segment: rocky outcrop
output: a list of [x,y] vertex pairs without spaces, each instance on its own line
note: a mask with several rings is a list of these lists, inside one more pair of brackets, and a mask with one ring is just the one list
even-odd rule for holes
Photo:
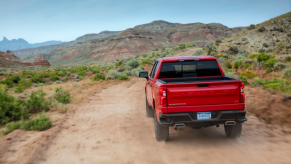
[[14,53],[8,50],[5,52],[7,53],[0,51],[0,57],[1,57],[8,61],[19,63],[21,62],[21,59],[13,54]]
[[43,55],[38,55],[34,60],[34,61],[30,63],[31,62],[23,62],[24,65],[29,66],[51,66],[49,62],[47,61]]

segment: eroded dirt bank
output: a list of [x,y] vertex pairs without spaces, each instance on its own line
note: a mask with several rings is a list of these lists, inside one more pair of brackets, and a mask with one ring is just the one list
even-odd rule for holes
[[253,116],[248,116],[249,121],[244,123],[242,136],[238,139],[229,139],[225,137],[223,126],[218,128],[214,127],[196,130],[187,127],[176,131],[170,127],[170,140],[167,142],[157,142],[154,137],[154,128],[153,119],[145,117],[145,112],[144,79],[133,78],[131,81],[125,82],[102,90],[101,93],[94,93],[72,112],[68,112],[68,115],[61,125],[54,125],[59,127],[55,137],[47,137],[46,142],[39,143],[36,141],[30,145],[36,145],[43,144],[42,148],[30,155],[28,160],[24,154],[17,151],[13,152],[6,152],[2,160],[3,163],[101,163],[203,163],[282,163],[291,164],[291,140],[290,135],[283,136],[278,134],[275,130],[271,130]]

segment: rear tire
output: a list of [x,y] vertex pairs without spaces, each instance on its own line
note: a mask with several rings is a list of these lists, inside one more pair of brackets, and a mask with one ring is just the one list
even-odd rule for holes
[[146,116],[149,118],[153,118],[154,117],[154,113],[152,108],[148,105],[147,96],[146,99]]
[[169,127],[160,125],[160,123],[158,122],[156,114],[155,113],[157,112],[154,112],[155,117],[154,115],[155,120],[154,118],[155,122],[154,120],[155,130],[155,136],[157,141],[167,141],[169,138]]
[[240,137],[240,136],[242,132],[242,123],[237,123],[234,125],[224,125],[225,133],[227,137],[232,138],[236,138]]

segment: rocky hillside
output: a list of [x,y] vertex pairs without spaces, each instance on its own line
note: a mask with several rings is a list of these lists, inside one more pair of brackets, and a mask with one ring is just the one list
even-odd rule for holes
[[63,42],[59,41],[49,41],[40,43],[30,44],[25,40],[21,38],[17,39],[15,39],[9,40],[5,37],[4,36],[2,41],[0,41],[0,51],[5,51],[9,50],[11,51],[23,49],[29,48],[33,48],[43,46],[51,45],[55,44],[59,44]]
[[[160,29],[140,29],[134,28],[128,29],[119,35],[107,37],[105,38],[88,40],[80,42],[71,47],[65,47],[54,50],[48,53],[43,54],[48,60],[52,65],[60,64],[77,63],[98,60],[112,61],[123,58],[131,56],[133,57],[141,53],[157,48],[165,47],[165,46],[181,44],[186,43],[195,44],[198,46],[202,46],[209,41],[212,41],[222,36],[231,35],[241,30],[241,28],[234,28],[236,29],[229,28],[221,24],[214,23],[208,24],[196,23],[192,23],[194,24],[180,25],[174,28]],[[32,60],[36,56],[30,56],[23,58],[27,61]],[[147,25],[140,25],[145,27]]]
[[251,53],[265,52],[269,53],[280,54],[291,54],[291,12],[282,15],[277,17],[256,25],[252,25],[246,29],[234,35],[229,38],[224,39],[217,47],[219,53],[233,53],[232,48],[229,48],[235,46],[239,50],[245,50]]
[[106,37],[114,35],[118,35],[122,33],[122,31],[103,31],[97,34],[93,33],[94,34],[87,34],[77,38],[75,41],[83,41],[93,39],[97,39]]

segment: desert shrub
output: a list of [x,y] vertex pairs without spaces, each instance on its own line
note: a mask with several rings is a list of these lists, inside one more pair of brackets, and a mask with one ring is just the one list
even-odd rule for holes
[[283,70],[283,73],[284,77],[290,79],[291,77],[291,68],[287,68]]
[[80,79],[80,77],[78,73],[77,72],[74,76],[75,79]]
[[109,70],[105,78],[108,79],[117,79],[120,75],[120,73],[118,71],[114,70]]
[[283,92],[290,92],[291,87],[289,82],[286,80],[275,78],[271,81],[267,79],[266,78],[263,85],[263,89],[267,89],[276,90]]
[[133,75],[131,71],[125,70],[127,71],[122,72],[122,74],[126,74],[128,76],[132,76]]
[[55,92],[53,98],[57,100],[57,101],[61,103],[66,104],[70,103],[71,98],[71,94],[65,91],[62,87],[61,85],[59,88],[58,86],[55,90]]
[[267,61],[267,60],[275,57],[275,56],[267,54],[263,52],[257,55],[257,61],[259,62],[263,62]]
[[192,47],[196,46],[192,44],[188,44],[187,43],[186,48]]
[[19,84],[16,88],[15,92],[18,93],[22,93],[25,89],[25,87],[20,85]]
[[263,43],[263,46],[267,48],[268,46],[268,44],[267,43]]
[[255,25],[253,24],[252,24],[248,27],[248,31],[249,30],[255,29]]
[[8,91],[8,86],[5,84],[0,84],[0,92],[5,93]]
[[55,74],[51,74],[50,79],[52,81],[56,81],[61,79]]
[[197,50],[191,55],[194,56],[198,56],[205,55],[203,54],[207,51],[203,50]]
[[286,56],[285,60],[289,62],[290,60],[291,62],[291,56]]
[[21,76],[8,76],[6,79],[1,81],[2,84],[6,84],[9,88],[11,88],[21,80],[20,77]]
[[259,79],[261,78],[255,77],[253,79],[253,84],[258,85],[263,85],[263,82]]
[[135,68],[139,66],[140,65],[139,61],[135,59],[132,59],[128,61],[127,64],[127,65],[133,67],[131,68]]
[[3,92],[0,92],[0,125],[2,125],[12,121],[16,121],[21,119],[21,117],[26,118],[28,118],[28,114],[27,114],[25,109],[23,109],[23,106],[25,102],[23,100],[19,100]]
[[237,54],[239,51],[237,47],[238,46],[231,46],[230,45],[229,50],[232,54]]
[[213,44],[212,42],[208,42],[207,44],[206,42],[205,49],[208,55],[212,54],[210,53],[212,52],[216,54],[216,48]]
[[257,56],[260,54],[252,54],[248,56],[250,57],[248,58],[252,59],[257,58]]
[[276,62],[277,64],[278,60],[273,58],[271,58],[269,59],[264,62],[264,66],[267,67],[273,68]]
[[32,92],[25,106],[25,109],[30,113],[34,113],[44,111],[48,111],[49,109],[49,102],[45,100],[44,96],[47,94],[41,89],[40,89],[36,91],[34,91]]
[[128,71],[129,71],[133,69],[131,66],[127,65],[123,68]]
[[25,86],[23,87],[27,88],[32,86],[31,81],[32,80],[27,80],[23,79],[19,81],[18,85]]
[[180,44],[179,47],[179,49],[185,49],[186,47],[186,45],[184,44]]
[[231,58],[228,54],[224,54],[223,53],[222,58],[226,59],[230,59]]
[[275,71],[282,70],[288,67],[287,66],[287,65],[283,63],[279,62],[278,62],[274,64],[274,69]]
[[119,80],[129,80],[129,79],[126,74],[121,74],[120,78],[119,76],[118,79]]
[[215,51],[211,51],[210,54],[212,56],[213,56],[217,53]]
[[94,81],[106,80],[105,79],[105,75],[103,74],[96,73],[94,77],[90,78]]
[[67,108],[66,104],[61,103],[56,100],[57,99],[52,99],[51,104],[51,109],[54,109],[61,113],[66,113],[68,108]]
[[47,117],[43,114],[41,114],[38,118],[34,119],[30,119],[26,122],[25,122],[22,120],[18,122],[13,122],[6,124],[6,130],[4,131],[1,132],[6,135],[7,134],[17,129],[29,130],[42,131],[49,129],[52,125],[52,123],[49,119],[48,117]]
[[224,55],[222,54],[220,55],[214,55],[215,58],[218,59]]
[[266,50],[265,49],[261,49],[260,48],[259,53],[266,52]]
[[239,79],[241,79],[243,83],[247,85],[248,83],[249,85],[248,81],[248,78],[245,76],[243,75],[238,76]]
[[233,77],[233,72],[227,72],[226,71],[225,76],[232,77]]
[[217,43],[221,43],[222,42],[222,38],[218,38],[214,41]]
[[266,72],[269,73],[271,73],[273,71],[272,68],[267,68]]
[[231,63],[229,62],[225,62],[224,65],[226,68],[231,69],[232,67]]
[[245,76],[250,79],[251,78],[257,77],[256,73],[253,72],[249,70],[247,70],[242,72],[241,71],[240,76]]
[[122,72],[126,69],[124,67],[120,67],[118,70],[118,72]]
[[117,61],[115,64],[115,66],[119,66],[123,65],[123,60],[119,60],[121,61]]
[[36,74],[30,79],[35,83],[45,83],[44,78],[43,80],[43,76],[40,75],[42,74]]
[[240,55],[246,57],[244,58],[248,58],[250,55],[250,53],[248,51],[244,50],[240,50],[237,55]]
[[250,59],[245,59],[244,61],[243,59],[243,64],[251,64],[255,61]]
[[265,27],[261,27],[257,30],[260,32],[264,32],[265,31]]
[[241,67],[242,65],[242,61],[240,59],[239,61],[235,61],[233,65],[233,67],[237,69]]

